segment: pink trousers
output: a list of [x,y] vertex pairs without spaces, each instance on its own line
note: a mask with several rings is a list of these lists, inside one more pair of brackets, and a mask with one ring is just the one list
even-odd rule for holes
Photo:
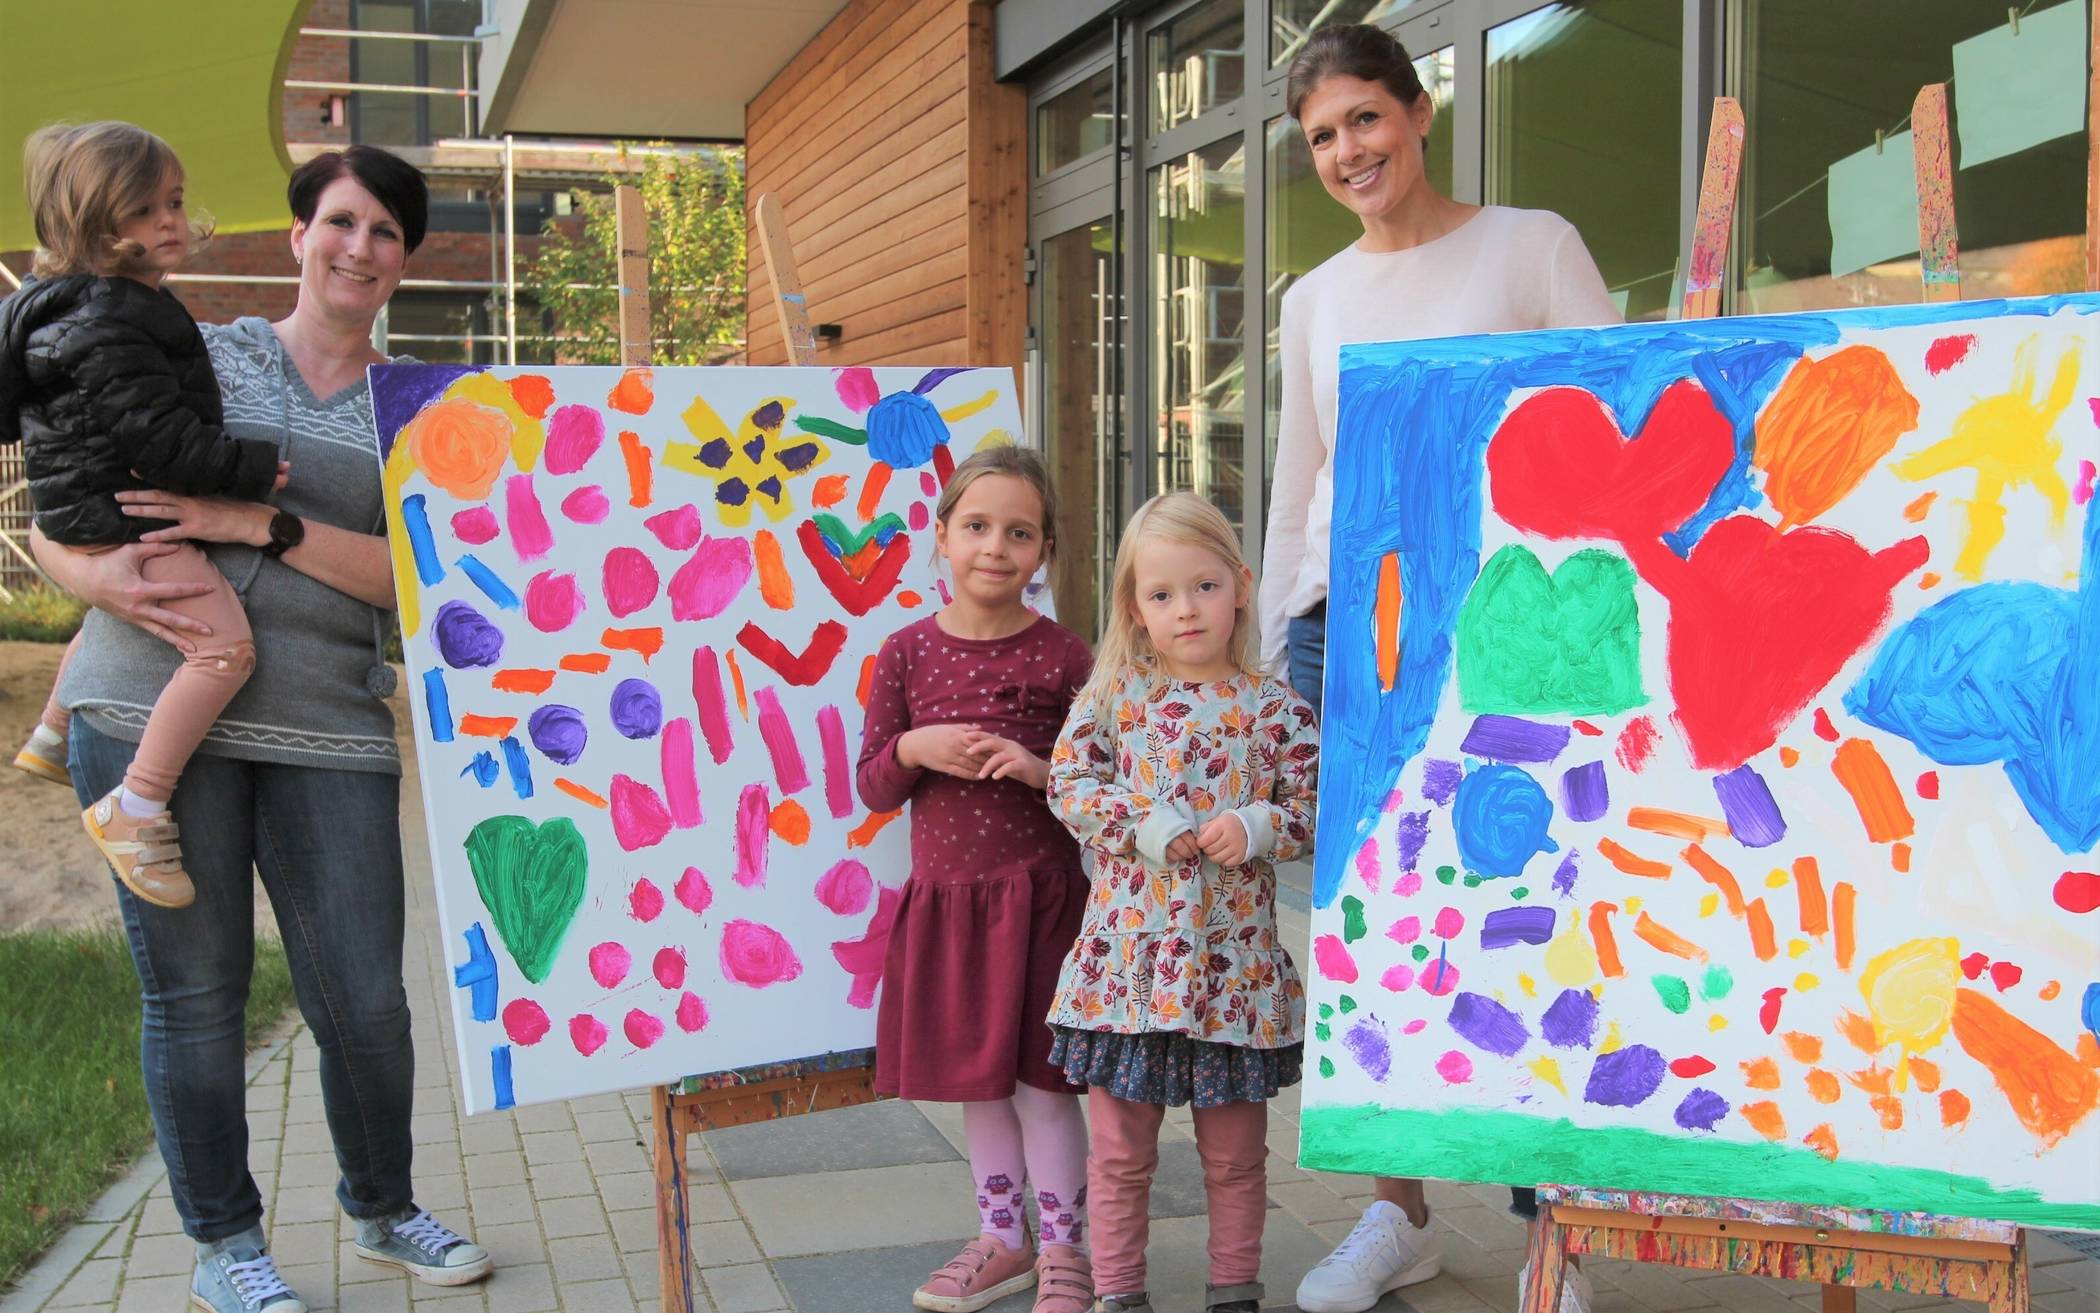
[[[1094,1087],[1088,1093],[1091,1133],[1088,1184],[1095,1291],[1101,1295],[1133,1293],[1145,1290],[1150,1188],[1158,1163],[1158,1138],[1165,1111],[1164,1106],[1124,1101]],[[1209,1228],[1209,1282],[1217,1287],[1249,1283],[1258,1278],[1266,1204],[1266,1105],[1250,1101],[1194,1110],[1194,1131],[1205,1179]]]

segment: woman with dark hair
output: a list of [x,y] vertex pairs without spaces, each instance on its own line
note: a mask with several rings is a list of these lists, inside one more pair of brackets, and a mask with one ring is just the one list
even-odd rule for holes
[[153,490],[118,492],[126,514],[167,523],[136,542],[95,556],[50,551],[32,535],[40,560],[60,584],[95,607],[58,693],[71,715],[69,768],[84,804],[121,780],[157,691],[207,628],[166,605],[203,586],[149,582],[140,566],[184,541],[198,543],[243,596],[258,666],[185,768],[171,803],[197,899],[188,912],[169,912],[117,891],[142,989],[144,1081],[176,1207],[197,1249],[191,1305],[218,1313],[305,1313],[266,1251],[260,1194],[248,1167],[243,1021],[253,960],[253,875],[259,872],[279,922],[300,1009],[320,1049],[320,1090],[340,1173],[336,1197],[357,1224],[356,1253],[440,1286],[472,1283],[492,1268],[487,1253],[415,1205],[411,1177],[414,1058],[403,978],[404,878],[398,826],[400,762],[387,697],[393,677],[381,654],[384,614],[395,606],[366,368],[389,360],[370,345],[371,330],[426,230],[427,190],[419,170],[384,152],[359,145],[310,160],[290,179],[291,251],[301,270],[295,309],[275,324],[254,317],[203,329],[233,437],[271,441],[295,473],[268,502],[188,497]]
[[[1551,212],[1466,204],[1439,194],[1426,178],[1424,149],[1436,112],[1402,44],[1375,25],[1339,25],[1316,31],[1290,66],[1286,103],[1311,148],[1318,177],[1329,194],[1359,219],[1364,234],[1290,287],[1281,314],[1282,404],[1259,602],[1264,665],[1283,670],[1318,712],[1321,706],[1339,351],[1341,345],[1619,322],[1620,315],[1579,235],[1565,220]],[[1302,1281],[1296,1300],[1305,1313],[1359,1313],[1388,1291],[1436,1277],[1442,1260],[1420,1180],[1379,1178],[1374,1201],[1350,1236]],[[1585,1301],[1578,1276],[1564,1284],[1563,1313],[1578,1313]],[[1517,1210],[1536,1210],[1530,1191],[1520,1191]]]

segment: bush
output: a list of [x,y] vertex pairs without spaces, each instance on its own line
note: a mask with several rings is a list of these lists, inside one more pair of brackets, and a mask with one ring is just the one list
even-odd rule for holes
[[79,628],[87,608],[71,595],[45,585],[38,585],[15,592],[10,600],[0,601],[0,639],[59,643],[68,642]]

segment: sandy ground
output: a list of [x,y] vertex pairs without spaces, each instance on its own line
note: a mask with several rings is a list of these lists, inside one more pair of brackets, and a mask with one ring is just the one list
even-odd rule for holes
[[[8,764],[34,726],[48,694],[63,648],[54,644],[0,642],[0,765],[0,933],[36,928],[77,927],[116,922],[118,911],[111,878],[81,826],[78,805],[70,791],[11,768]],[[257,928],[275,928],[259,885],[257,891]],[[397,695],[395,708],[399,729],[408,734],[407,710]]]

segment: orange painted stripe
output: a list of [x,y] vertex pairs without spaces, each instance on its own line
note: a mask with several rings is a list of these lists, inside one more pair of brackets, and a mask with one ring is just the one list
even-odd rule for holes
[[587,788],[564,777],[556,777],[554,781],[555,787],[568,795],[596,808],[606,809],[609,804],[605,798]]
[[876,659],[876,655],[871,653],[863,659],[856,687],[856,700],[864,710],[868,701]]
[[1617,904],[1605,901],[1592,903],[1588,919],[1588,927],[1593,939],[1600,970],[1607,977],[1623,977],[1625,972],[1611,924],[1611,917],[1617,910]]
[[1833,891],[1832,908],[1835,931],[1835,960],[1840,970],[1850,970],[1856,948],[1856,889],[1848,882],[1838,882]]
[[1730,830],[1725,820],[1648,807],[1634,807],[1628,811],[1627,824],[1634,828],[1696,843],[1712,837],[1727,836]]
[[1870,840],[1877,843],[1909,838],[1914,832],[1914,821],[1890,770],[1876,748],[1870,741],[1855,738],[1846,740],[1837,750],[1832,763],[1833,772],[1852,798],[1866,828]]
[[1777,949],[1774,927],[1763,899],[1759,898],[1749,903],[1746,910],[1753,951],[1760,961],[1769,961],[1776,955]]
[[474,714],[465,714],[459,719],[458,732],[465,735],[495,738],[499,739],[509,736],[517,724],[517,717],[486,716]]
[[892,811],[871,813],[861,824],[847,834],[847,843],[849,848],[860,848],[869,846],[882,829],[902,814],[902,809]]
[[741,718],[749,721],[749,711],[745,683],[740,666],[734,651],[725,649],[723,655],[731,676],[735,700]]
[[883,550],[883,546],[871,538],[852,552],[843,555],[840,559],[850,576],[856,580],[865,579]]
[[1664,953],[1694,961],[1705,962],[1710,957],[1705,949],[1670,930],[1644,911],[1636,917],[1635,932],[1644,941]]
[[1969,1056],[1990,1070],[2016,1117],[2045,1149],[2053,1147],[2100,1104],[2100,1077],[2050,1038],[1977,990],[1956,989],[1951,1025],[1956,1040]]
[[1740,918],[1745,915],[1745,904],[1738,881],[1732,872],[1705,852],[1698,844],[1694,843],[1682,851],[1681,856],[1704,880],[1715,887],[1721,894],[1731,915]]
[[1899,873],[1909,873],[1911,866],[1912,850],[1909,844],[1901,842],[1892,844],[1890,855],[1893,868]]
[[561,670],[595,674],[604,672],[610,667],[611,657],[604,653],[576,653],[562,656],[558,663]]
[[639,508],[648,506],[653,498],[652,450],[642,443],[638,434],[623,430],[618,437],[630,488],[629,505]]
[[871,521],[875,518],[882,498],[891,477],[891,467],[885,463],[878,461],[871,464],[870,470],[855,508],[863,521]]
[[1793,868],[1799,911],[1800,930],[1805,934],[1820,936],[1828,932],[1829,924],[1825,893],[1818,864],[1814,856],[1801,856],[1794,861]]
[[1904,519],[1913,522],[1922,522],[1937,496],[1937,492],[1926,492],[1906,505],[1903,511]]
[[608,649],[635,651],[647,662],[662,649],[664,642],[664,630],[660,627],[644,627],[629,629],[607,628],[601,635],[601,644]]
[[1381,558],[1375,606],[1375,648],[1380,685],[1383,691],[1390,692],[1396,682],[1400,658],[1399,628],[1402,604],[1402,593],[1397,553],[1388,552]]
[[807,843],[811,833],[811,820],[805,808],[793,799],[786,799],[773,808],[769,818],[769,826],[773,833],[789,844],[798,846]]
[[811,495],[812,504],[818,508],[828,508],[836,505],[843,500],[848,490],[849,476],[840,474],[834,474],[821,477],[814,483]]
[[1609,838],[1597,841],[1597,851],[1624,873],[1647,878],[1665,879],[1669,877],[1673,869],[1669,864],[1645,859],[1633,853]]
[[500,670],[492,675],[491,686],[495,691],[537,694],[545,692],[553,683],[557,672],[552,670],[519,668]]
[[762,598],[772,609],[787,610],[794,606],[794,590],[779,542],[770,531],[761,529],[754,534],[753,545]]

